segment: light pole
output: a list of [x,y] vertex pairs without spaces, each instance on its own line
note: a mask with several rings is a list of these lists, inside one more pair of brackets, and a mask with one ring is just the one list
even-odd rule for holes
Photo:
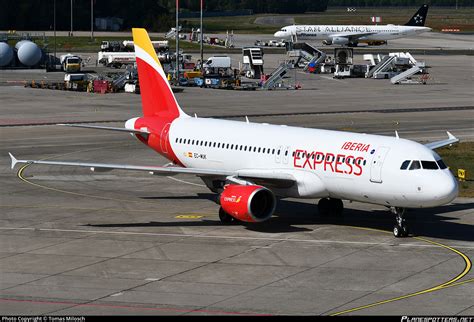
[[70,36],[73,36],[73,0],[70,0],[70,26],[71,30],[70,32]]
[[93,5],[93,1],[95,0],[91,0],[91,41],[92,43],[94,37],[93,20],[94,12]]
[[200,49],[201,63],[200,70],[202,70],[203,62],[203,0],[201,0],[200,3]]
[[54,0],[53,5],[53,19],[54,37],[54,55],[55,59],[54,64],[56,64],[56,0]]
[[176,0],[176,30],[175,34],[176,40],[176,65],[175,69],[176,75],[176,79],[179,86],[179,0]]

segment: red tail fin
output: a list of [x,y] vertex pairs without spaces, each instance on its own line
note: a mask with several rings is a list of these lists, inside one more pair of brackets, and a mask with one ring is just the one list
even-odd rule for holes
[[181,109],[177,102],[161,65],[157,57],[156,53],[146,30],[139,28],[133,28],[132,30],[139,78],[142,103],[143,116],[156,116],[171,119],[186,115]]

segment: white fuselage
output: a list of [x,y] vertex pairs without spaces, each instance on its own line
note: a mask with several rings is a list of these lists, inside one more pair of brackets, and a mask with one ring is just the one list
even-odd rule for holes
[[346,38],[355,37],[359,41],[384,41],[411,36],[432,30],[428,27],[421,27],[397,25],[290,25],[282,28],[274,34],[275,37],[288,39],[295,36],[299,40],[323,40],[330,41],[335,37],[341,37]]
[[426,169],[400,170],[402,163],[407,160],[434,162],[441,160],[437,154],[425,146],[415,142],[394,137],[274,125],[212,119],[184,117],[176,119],[172,122],[169,132],[169,139],[173,151],[184,166],[192,168],[230,170],[244,173],[286,173],[296,178],[297,186],[271,189],[281,197],[313,198],[330,197],[398,207],[429,207],[448,203],[457,196],[457,183],[448,168],[431,170]]

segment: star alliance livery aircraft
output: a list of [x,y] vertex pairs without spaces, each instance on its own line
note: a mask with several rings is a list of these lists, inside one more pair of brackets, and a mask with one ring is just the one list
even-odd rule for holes
[[220,211],[218,215],[224,224],[232,221],[261,222],[271,218],[275,210],[277,197],[320,198],[318,206],[320,214],[340,214],[343,209],[343,199],[387,206],[397,217],[394,233],[397,237],[408,236],[407,226],[403,218],[405,208],[421,208],[443,205],[452,201],[458,194],[457,183],[450,171],[433,149],[457,142],[456,138],[448,132],[448,139],[423,145],[409,140],[393,137],[255,123],[192,117],[183,112],[176,100],[145,29],[132,29],[140,84],[143,115],[126,121],[124,128],[120,128],[73,124],[69,126],[128,132],[171,162],[165,166],[151,166],[61,161],[18,160],[10,154],[13,169],[17,163],[88,167],[95,171],[105,171],[114,169],[143,171],[162,175],[191,174],[199,176],[211,191],[219,194]]
[[294,25],[283,27],[273,35],[278,38],[293,39],[294,41],[303,40],[323,40],[324,44],[329,45],[333,44],[340,45],[357,46],[358,43],[363,42],[372,45],[377,45],[386,44],[389,40],[416,35],[431,30],[429,27],[424,27],[429,5],[423,4],[411,19],[404,26],[388,24],[390,25]]

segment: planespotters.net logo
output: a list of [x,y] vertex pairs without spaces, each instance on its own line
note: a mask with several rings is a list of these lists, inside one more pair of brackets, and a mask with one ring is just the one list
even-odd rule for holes
[[401,321],[402,322],[474,322],[474,318],[473,316],[467,317],[469,316],[463,317],[464,316],[453,317],[445,316],[425,317],[415,316],[417,317],[402,316]]

